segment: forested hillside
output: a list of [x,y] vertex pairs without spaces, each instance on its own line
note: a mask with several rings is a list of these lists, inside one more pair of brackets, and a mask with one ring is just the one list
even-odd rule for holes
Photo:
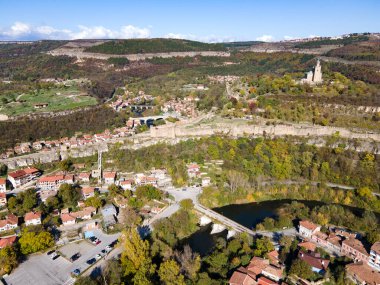
[[108,41],[102,44],[90,47],[84,51],[91,52],[111,54],[126,54],[149,53],[172,52],[199,51],[222,51],[226,48],[221,44],[211,44],[200,42],[187,40],[177,39],[167,39],[158,38],[154,39],[136,39],[120,40]]

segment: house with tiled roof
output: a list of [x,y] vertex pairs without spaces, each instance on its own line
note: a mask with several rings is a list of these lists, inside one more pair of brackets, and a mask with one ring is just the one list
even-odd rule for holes
[[0,178],[0,193],[6,193],[6,179],[2,178]]
[[346,265],[346,276],[352,280],[355,284],[366,285],[380,285],[380,272],[377,271],[372,268],[366,264],[362,262],[357,262],[359,263],[353,263]]
[[277,266],[270,264],[270,260],[258,257],[253,257],[247,267],[247,271],[248,270],[256,275],[263,275],[277,282],[283,278],[284,271],[284,267],[279,265]]
[[308,238],[310,239],[313,234],[320,231],[321,227],[319,225],[315,224],[310,221],[306,220],[301,220],[299,223],[299,231],[300,235],[306,238]]
[[369,262],[369,255],[363,244],[360,240],[356,239],[349,239],[351,238],[344,240],[342,243],[341,253],[346,256],[351,258],[356,261],[361,261],[365,263]]
[[86,207],[81,210],[75,212],[71,212],[70,215],[73,217],[78,218],[76,219],[88,220],[92,218],[92,215],[96,214],[96,208],[89,206],[91,207]]
[[21,186],[34,179],[40,175],[41,173],[38,169],[34,168],[24,168],[26,169],[17,170],[13,172],[8,173],[8,180],[10,181],[14,188],[20,187]]
[[0,192],[0,207],[4,207],[8,204],[7,203],[6,193]]
[[72,225],[76,223],[76,217],[73,216],[68,213],[61,213],[61,216],[60,217],[63,225],[65,226]]
[[88,199],[88,198],[96,196],[95,195],[95,188],[93,187],[86,186],[88,187],[83,187],[81,191],[84,199]]
[[105,184],[109,184],[108,185],[115,183],[116,179],[116,177],[117,173],[115,172],[110,172],[108,171],[103,173],[103,177]]
[[132,179],[125,179],[127,180],[120,181],[120,185],[123,190],[132,190],[132,187],[134,183],[134,180]]
[[330,260],[321,258],[319,254],[315,253],[308,253],[301,250],[300,252],[299,250],[298,258],[304,261],[311,266],[312,271],[320,274],[324,274],[326,271],[328,267]]
[[278,285],[278,283],[277,282],[267,278],[263,276],[262,276],[258,278],[257,281],[257,285]]
[[26,226],[33,225],[37,225],[41,224],[41,216],[42,216],[41,212],[29,212],[25,214],[24,218],[25,224]]
[[17,238],[17,236],[15,235],[13,236],[11,236],[0,238],[0,249],[5,247],[8,246],[12,246],[15,242]]
[[243,267],[240,267],[236,270],[235,270],[231,277],[229,281],[229,285],[256,285],[257,283],[255,279],[255,278],[252,277],[248,270]]
[[314,252],[317,246],[313,243],[308,241],[304,241],[306,242],[302,242],[298,244],[298,247],[302,249],[303,248],[307,251]]
[[91,173],[89,172],[82,172],[78,174],[78,179],[83,182],[89,182],[91,177]]
[[11,230],[17,228],[18,226],[18,217],[12,214],[8,214],[8,215],[5,220],[0,220],[0,232],[5,231]]

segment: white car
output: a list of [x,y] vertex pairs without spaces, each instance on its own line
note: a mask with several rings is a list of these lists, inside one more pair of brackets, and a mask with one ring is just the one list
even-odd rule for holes
[[96,260],[98,260],[102,258],[103,257],[99,254],[98,253],[95,257]]
[[105,250],[107,251],[105,252],[109,252],[113,249],[109,246],[110,245],[106,246]]

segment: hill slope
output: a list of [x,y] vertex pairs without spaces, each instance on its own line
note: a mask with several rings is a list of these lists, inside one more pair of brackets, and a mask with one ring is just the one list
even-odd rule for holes
[[112,54],[130,54],[147,53],[170,52],[200,51],[222,51],[226,48],[221,44],[211,44],[194,41],[178,39],[165,39],[157,38],[155,39],[136,39],[120,40],[108,41],[102,44],[90,47],[84,50],[87,52],[101,53]]

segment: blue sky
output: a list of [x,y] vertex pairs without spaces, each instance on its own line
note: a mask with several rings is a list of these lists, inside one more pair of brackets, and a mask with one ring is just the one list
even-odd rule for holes
[[266,40],[270,41],[313,36],[332,36],[354,32],[380,32],[380,0],[374,0],[286,0],[236,0],[232,1],[216,0],[143,0],[137,1],[106,0],[102,1],[98,0],[0,0],[0,40],[63,39],[88,38],[121,38],[166,37],[185,38],[204,41]]

